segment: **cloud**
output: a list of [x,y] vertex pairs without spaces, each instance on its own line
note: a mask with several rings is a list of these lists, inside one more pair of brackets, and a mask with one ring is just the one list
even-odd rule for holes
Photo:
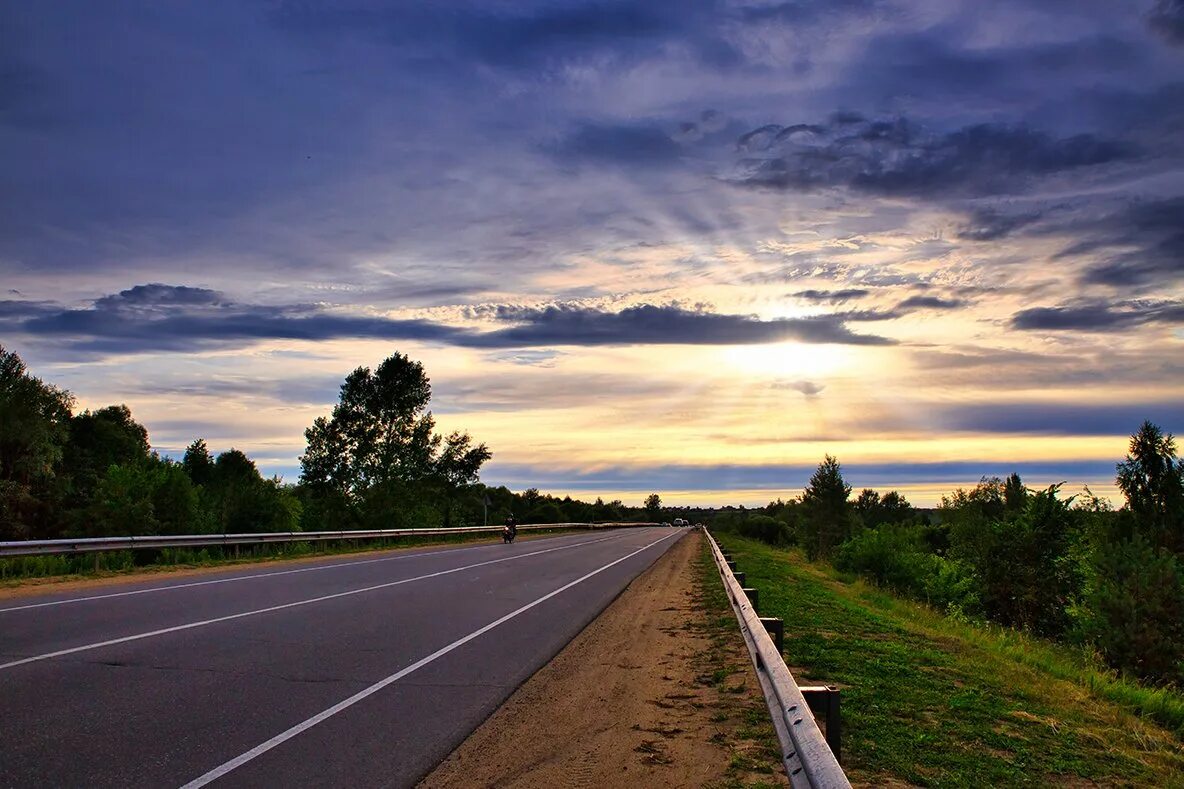
[[1147,324],[1184,324],[1184,302],[1174,301],[1133,301],[1110,303],[1095,301],[1085,301],[1053,307],[1039,307],[1022,310],[1014,314],[1011,320],[1012,328],[1024,330],[1101,332],[1115,330],[1124,330]]
[[871,291],[864,288],[844,288],[833,290],[825,290],[809,289],[796,292],[791,295],[795,297],[818,303],[825,303],[833,305],[839,305],[851,300],[861,299],[870,295]]
[[825,390],[825,385],[806,380],[800,380],[796,381],[778,381],[772,384],[772,388],[782,390],[788,390],[800,392],[808,399],[814,399]]
[[[711,491],[761,489],[784,491],[804,488],[817,464],[753,465],[726,464],[704,465],[618,466],[587,471],[583,470],[494,462],[481,475],[488,484],[503,484],[515,489],[534,487],[546,490],[633,491],[641,492],[694,490]],[[844,478],[855,487],[887,487],[911,483],[960,485],[973,484],[983,476],[1006,476],[1015,471],[1026,479],[1041,479],[1087,481],[1114,479],[1114,461],[1001,462],[968,460],[952,462],[916,463],[843,463]]]
[[721,314],[689,310],[680,307],[644,304],[612,312],[570,305],[553,305],[542,308],[505,308],[499,313],[500,320],[520,322],[519,326],[471,336],[464,343],[477,347],[498,347],[556,345],[696,344],[713,345],[769,343],[791,340],[809,343],[831,343],[857,345],[892,345],[895,341],[882,337],[850,332],[838,316],[820,316],[762,321],[752,316]]
[[742,136],[736,144],[741,157],[728,181],[741,186],[782,191],[812,191],[836,186],[883,196],[983,196],[1023,191],[1032,178],[1135,158],[1137,154],[1132,145],[1087,134],[1059,138],[1021,124],[976,124],[942,134],[933,134],[905,118],[824,125],[800,124],[788,126],[768,125]]
[[1120,436],[1133,434],[1144,420],[1150,420],[1170,431],[1184,427],[1184,406],[1177,402],[1143,402],[1106,404],[1102,405],[1061,403],[991,402],[968,405],[931,407],[926,409],[935,427],[942,430],[979,433],[1097,436]]
[[1135,251],[1125,251],[1087,268],[1082,277],[1085,282],[1120,287],[1152,285],[1184,276],[1184,196],[1166,199],[1138,201],[1111,215],[1081,228],[1086,232],[1092,232],[1092,236],[1081,241],[1062,252],[1062,256],[1093,252],[1104,249],[1137,247]]
[[959,238],[972,241],[994,241],[1008,236],[1019,230],[1040,220],[1045,212],[1039,211],[1005,214],[989,208],[982,208],[974,211],[963,226],[957,230]]
[[364,338],[434,342],[478,349],[532,348],[561,345],[586,346],[659,344],[712,345],[767,343],[791,340],[803,342],[863,345],[894,345],[889,338],[850,332],[839,315],[763,321],[751,316],[713,313],[674,306],[636,305],[614,312],[566,304],[535,308],[504,305],[470,311],[475,315],[491,315],[506,328],[482,331],[425,320],[352,315],[328,312],[314,305],[273,305],[241,304],[213,290],[150,283],[97,299],[89,309],[50,309],[33,303],[25,314],[10,306],[8,328],[30,335],[62,341],[72,350],[117,353],[192,350],[215,345],[240,344],[269,339],[320,340],[339,338]]
[[1175,45],[1184,45],[1184,0],[1158,0],[1148,19],[1150,27],[1167,41]]
[[903,311],[923,309],[934,310],[950,310],[960,308],[968,303],[963,299],[947,299],[934,296],[915,295],[905,299],[897,305],[897,310]]

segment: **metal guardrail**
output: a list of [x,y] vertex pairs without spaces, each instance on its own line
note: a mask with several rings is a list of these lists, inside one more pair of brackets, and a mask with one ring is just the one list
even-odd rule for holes
[[[89,553],[132,549],[266,544],[320,541],[376,539],[416,536],[440,536],[487,533],[493,535],[500,534],[503,527],[499,526],[338,531],[250,533],[230,534],[172,535],[15,541],[0,542],[0,558],[10,557]],[[663,525],[655,523],[560,523],[520,525],[518,531],[565,529],[590,529],[653,526]]]
[[850,789],[850,784],[810,710],[807,699],[789,671],[780,652],[767,632],[713,537],[704,529],[717,565],[755,667],[782,748],[782,760],[791,784],[796,789]]

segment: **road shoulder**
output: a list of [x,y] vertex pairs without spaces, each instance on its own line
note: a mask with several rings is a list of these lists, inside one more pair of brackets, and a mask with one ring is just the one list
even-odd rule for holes
[[611,605],[546,666],[539,671],[420,784],[425,788],[489,786],[508,787],[567,786],[625,787],[650,786],[681,787],[787,785],[780,774],[776,742],[744,644],[705,551],[700,532],[683,539],[638,578]]

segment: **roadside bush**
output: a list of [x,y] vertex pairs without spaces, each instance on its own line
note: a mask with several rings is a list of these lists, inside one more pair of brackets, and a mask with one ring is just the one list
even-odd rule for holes
[[742,536],[761,541],[774,546],[788,545],[793,543],[793,534],[788,524],[783,521],[764,515],[754,515],[738,523],[736,531]]
[[931,556],[926,551],[921,532],[917,527],[883,523],[879,528],[866,530],[842,543],[833,562],[838,569],[858,574],[880,585],[914,596],[923,594]]
[[854,573],[903,595],[924,601],[944,611],[954,611],[967,616],[977,615],[981,607],[974,578],[963,563],[930,553],[924,526],[885,523],[875,529],[867,530],[845,541],[838,550],[834,564],[840,570]]

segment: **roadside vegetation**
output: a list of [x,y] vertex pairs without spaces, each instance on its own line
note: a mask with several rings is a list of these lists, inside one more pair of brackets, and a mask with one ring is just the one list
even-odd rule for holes
[[[853,500],[837,459],[826,457],[799,500],[772,503],[762,511],[726,512],[712,520],[713,527],[774,545],[798,546],[809,559],[831,563],[835,568],[908,598],[923,602],[955,619],[996,624],[1091,653],[1120,674],[1152,686],[1179,687],[1184,681],[1184,464],[1178,456],[1174,437],[1147,422],[1131,437],[1128,455],[1117,466],[1117,484],[1126,501],[1117,511],[1089,492],[1066,497],[1057,485],[1033,492],[1014,474],[1007,479],[984,478],[974,489],[953,491],[930,513],[917,512],[899,493],[864,490]],[[1172,726],[1184,725],[1184,713],[1156,712]]]
[[1018,476],[984,479],[971,490],[955,490],[932,512],[916,511],[899,493],[865,490],[853,499],[837,459],[826,457],[799,500],[774,502],[762,510],[722,512],[711,521],[713,532],[737,557],[751,584],[760,589],[763,613],[785,618],[787,661],[801,678],[844,685],[845,750],[858,772],[871,783],[892,779],[927,785],[1035,784],[1087,781],[1184,786],[1184,470],[1173,436],[1146,422],[1132,437],[1128,454],[1117,466],[1117,484],[1127,500],[1117,511],[1090,493],[1065,497],[1058,486],[1030,491]]
[[[214,454],[203,439],[195,438],[180,458],[168,458],[152,450],[147,430],[123,403],[76,413],[74,395],[32,375],[19,356],[0,347],[0,540],[143,535],[273,532],[464,526],[501,523],[512,511],[519,522],[544,523],[645,520],[647,510],[599,500],[593,503],[544,495],[532,488],[520,494],[479,483],[479,471],[492,453],[464,432],[439,435],[430,411],[431,385],[422,365],[397,352],[375,368],[360,367],[345,377],[337,406],[308,427],[300,479],[294,484],[263,476],[253,460],[234,447]],[[99,565],[113,569],[158,562],[201,563],[226,558],[217,548],[193,552],[138,552],[103,556]],[[93,557],[49,559],[0,560],[0,577],[79,571],[94,565]],[[294,547],[284,551],[308,552],[315,549]]]
[[841,686],[845,769],[857,785],[985,786],[1114,785],[1184,786],[1184,752],[1180,733],[1138,714],[1140,705],[1152,702],[1179,705],[1182,697],[1170,691],[1146,689],[1107,671],[1078,651],[1005,628],[976,624],[946,615],[820,563],[811,563],[799,548],[779,548],[723,531],[716,535],[746,574],[748,584],[760,590],[762,614],[784,618],[786,660],[797,680]]

